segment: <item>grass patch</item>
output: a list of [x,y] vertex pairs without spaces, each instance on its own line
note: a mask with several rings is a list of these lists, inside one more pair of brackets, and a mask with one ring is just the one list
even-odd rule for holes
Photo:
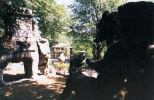
[[62,69],[68,69],[70,64],[66,63],[55,62],[53,65],[55,68]]

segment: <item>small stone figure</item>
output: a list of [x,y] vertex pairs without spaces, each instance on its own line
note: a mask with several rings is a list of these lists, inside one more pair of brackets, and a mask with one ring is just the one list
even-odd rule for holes
[[85,54],[86,53],[81,53],[75,57],[71,57],[70,62],[69,75],[67,80],[66,81],[66,87],[64,89],[62,94],[61,95],[60,100],[66,100],[71,93],[75,88],[77,83],[76,84],[76,80],[80,79],[82,75],[81,72],[80,67],[81,69],[81,67],[85,62],[85,57],[86,59]]

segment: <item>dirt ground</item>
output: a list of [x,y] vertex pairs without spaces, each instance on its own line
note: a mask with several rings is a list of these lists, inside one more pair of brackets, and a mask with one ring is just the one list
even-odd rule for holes
[[63,89],[65,85],[65,78],[63,77],[52,77],[40,76],[38,80],[27,79],[23,78],[24,74],[24,70],[22,64],[22,63],[20,64],[9,64],[7,68],[4,71],[4,79],[8,84],[8,85],[4,87],[0,87],[0,100],[57,100],[57,99],[62,92]]
[[[8,84],[8,85],[4,87],[0,87],[0,100],[58,100],[65,86],[66,78],[65,78],[61,76],[48,76],[48,77],[41,75],[40,76],[37,80],[28,79],[24,78],[24,68],[22,63],[20,64],[9,64],[8,66],[4,71],[4,79]],[[112,86],[112,84],[106,84],[106,86],[100,82],[96,78],[86,77],[87,76],[70,81],[74,84],[71,84],[68,86],[70,87],[74,87],[74,89],[70,95],[69,95],[67,100],[102,100],[102,98],[105,100],[112,100],[110,99],[106,99],[105,97],[112,97],[111,95],[115,94],[116,93],[107,94],[110,90],[114,90],[109,86]],[[66,93],[68,92],[63,92]],[[66,99],[66,94],[65,97]]]

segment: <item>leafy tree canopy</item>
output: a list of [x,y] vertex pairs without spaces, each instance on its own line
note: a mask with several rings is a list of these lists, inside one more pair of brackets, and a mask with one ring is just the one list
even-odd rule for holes
[[[21,6],[26,7],[27,7],[33,10],[34,17],[37,19],[39,26],[39,27],[41,31],[43,36],[48,38],[52,43],[54,42],[58,42],[57,39],[58,34],[69,31],[68,24],[69,26],[69,18],[66,14],[66,10],[64,6],[65,5],[60,5],[56,4],[55,0],[0,0],[0,7],[1,11],[5,9],[7,5]],[[3,25],[0,19],[0,24],[1,30]]]
[[[72,32],[70,32],[70,35],[76,38],[74,40],[75,42],[73,43],[83,44],[81,43],[85,42],[89,43],[90,48],[92,48],[96,45],[93,43],[93,39],[95,38],[96,29],[96,25],[99,21],[101,19],[102,13],[106,10],[112,11],[116,11],[118,6],[124,3],[126,1],[124,0],[75,0],[75,2],[70,6],[73,12],[72,19],[73,21],[71,29],[72,29]],[[100,51],[102,50],[104,46],[100,46]],[[104,43],[101,44],[104,45]]]

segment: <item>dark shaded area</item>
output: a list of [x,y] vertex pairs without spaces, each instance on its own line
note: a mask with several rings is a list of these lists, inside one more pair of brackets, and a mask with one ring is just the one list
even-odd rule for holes
[[[120,86],[116,86],[120,84],[115,84],[115,82],[113,81],[102,81],[102,80],[98,78],[98,79],[90,77],[88,77],[82,74],[80,69],[83,64],[84,59],[85,61],[85,56],[82,54],[76,57],[72,57],[72,58],[70,62],[70,68],[69,72],[70,74],[67,79],[66,82],[66,86],[63,91],[63,92],[60,96],[59,100],[102,100],[102,98],[106,100],[112,100],[113,96],[114,95],[118,95],[117,93]],[[102,65],[102,61],[100,62],[100,61],[96,63],[95,62],[92,64],[96,64],[93,67],[100,64]],[[101,73],[99,70],[100,67],[97,68],[99,69],[95,69]],[[111,87],[111,85],[116,85],[114,86],[116,87]],[[108,93],[112,91],[112,93]]]
[[[117,94],[122,88],[125,92],[126,89],[126,94],[125,99],[120,98],[120,100],[153,100],[154,98],[153,94],[154,92],[154,87],[153,89],[154,83],[154,74],[153,76],[154,68],[153,69],[154,61],[153,57],[154,51],[154,43],[153,45],[154,39],[154,4],[150,2],[131,2],[133,3],[128,3],[123,5],[118,8],[118,12],[112,12],[111,14],[105,11],[102,17],[102,18],[97,27],[98,29],[96,40],[96,42],[100,42],[105,41],[108,45],[108,49],[104,56],[105,57],[101,60],[93,62],[87,61],[88,65],[92,68],[99,72],[98,79],[100,79],[103,84],[102,87],[105,86],[109,92],[105,92],[106,94],[107,99],[104,100],[113,100],[113,94],[114,88],[117,88]],[[118,36],[117,40],[115,39],[116,35]],[[112,40],[111,43],[107,41]],[[112,13],[114,17],[111,17]],[[109,86],[109,83],[113,83],[111,84]],[[115,15],[113,14],[116,13]],[[113,23],[116,22],[115,24]]]
[[125,41],[127,43],[124,45],[141,45],[153,42],[154,40],[154,4],[150,2],[137,2],[135,3],[128,3],[124,5],[119,7],[118,12],[120,17],[121,33],[123,41],[121,42]]
[[118,98],[120,98],[120,97],[118,93],[121,88],[124,88],[120,85],[122,85],[119,80],[112,80],[108,79],[109,77],[108,78],[105,72],[105,74],[101,74],[103,73],[101,72],[105,70],[101,70],[101,68],[103,60],[101,60],[97,62],[93,62],[87,61],[90,67],[96,70],[100,73],[97,79],[96,78],[88,77],[82,74],[81,71],[77,70],[82,66],[84,59],[80,58],[84,56],[81,56],[80,55],[76,57],[78,58],[71,59],[70,64],[70,74],[67,79],[66,82],[66,86],[63,91],[63,92],[60,96],[59,100],[103,100],[101,99],[108,100],[113,100],[113,96],[114,98],[114,100],[123,100]]
[[10,82],[17,81],[21,79],[26,78],[25,74],[18,74],[16,75],[4,74],[4,79],[6,82]]
[[[101,97],[97,95],[100,95],[101,92],[98,89],[96,79],[84,76],[80,75],[82,76],[79,76],[75,78],[71,79],[69,77],[66,82],[66,86],[63,91],[63,93],[61,95],[59,100],[72,100],[70,99],[77,100],[92,100],[96,99],[97,100],[96,98],[100,98]],[[98,92],[100,94],[97,94]],[[97,89],[97,93],[96,92]]]
[[107,45],[108,46],[109,46],[114,42],[119,41],[120,27],[118,12],[114,12],[110,13],[109,11],[105,11],[103,14],[101,19],[99,23],[97,23],[96,28],[97,30],[96,39],[93,41],[97,43],[104,41],[106,41]]

